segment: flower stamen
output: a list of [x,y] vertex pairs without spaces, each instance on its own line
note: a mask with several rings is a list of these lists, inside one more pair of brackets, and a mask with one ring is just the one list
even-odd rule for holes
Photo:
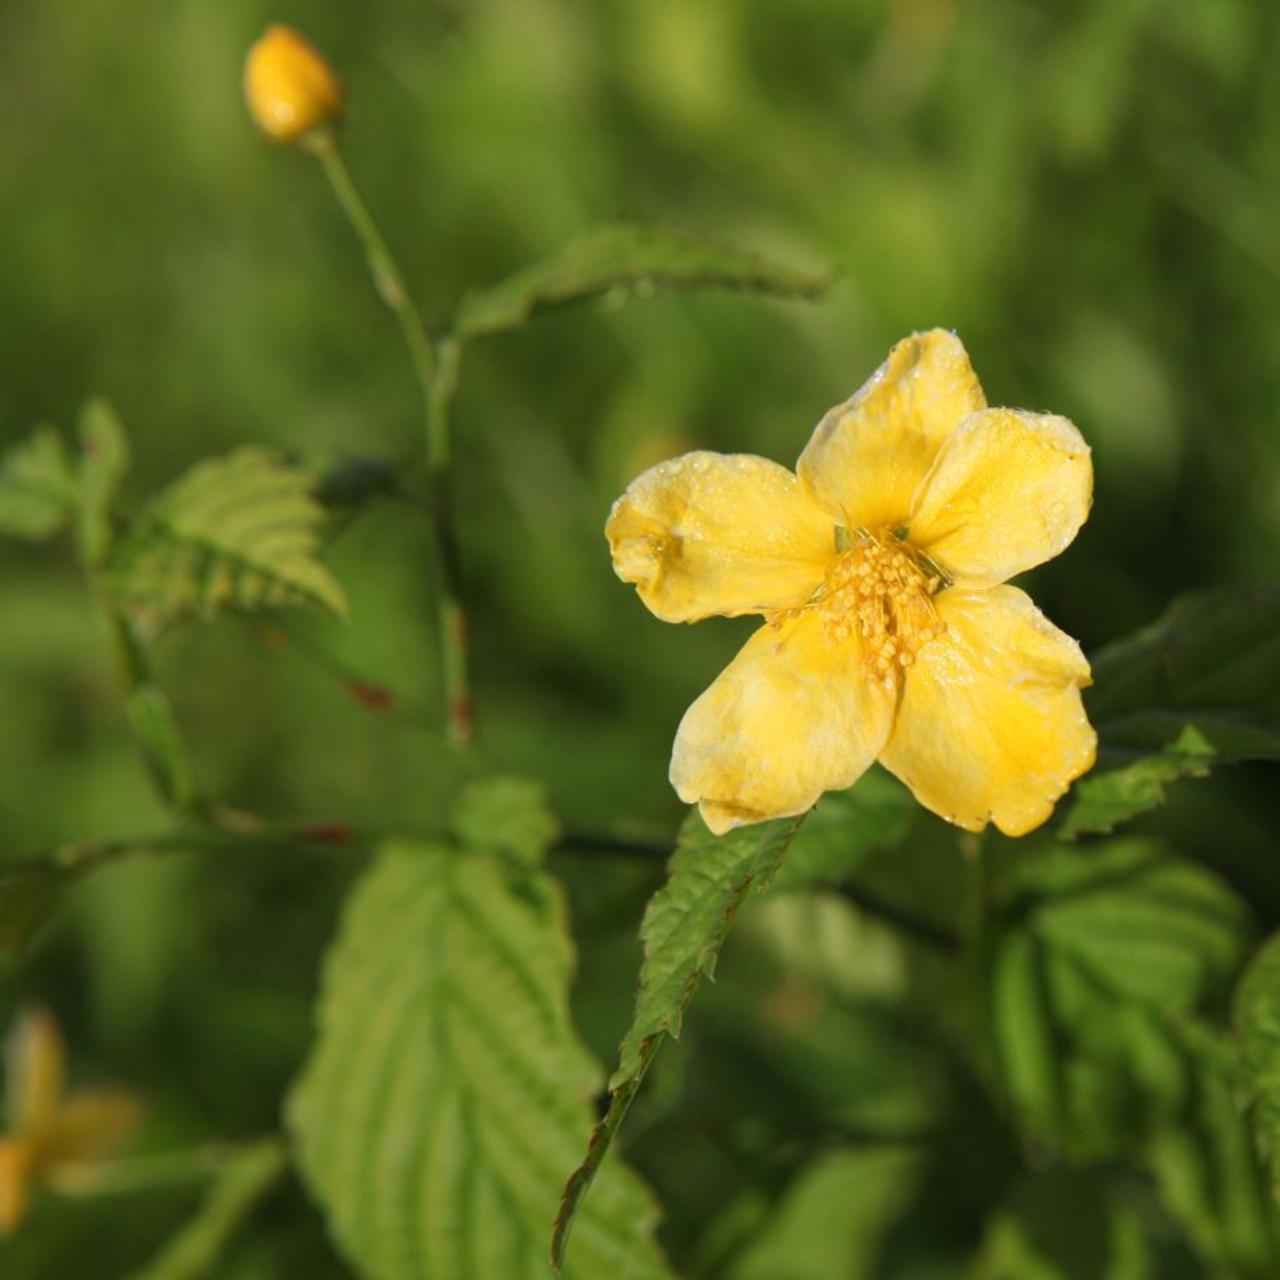
[[945,582],[911,545],[887,531],[877,532],[859,531],[849,548],[833,562],[825,583],[806,608],[818,608],[828,643],[843,645],[853,642],[870,677],[888,685],[894,684],[903,670],[914,664],[919,649],[942,634],[945,628],[931,599]]

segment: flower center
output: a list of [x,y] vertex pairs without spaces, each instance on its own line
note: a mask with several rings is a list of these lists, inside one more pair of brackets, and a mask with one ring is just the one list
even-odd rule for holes
[[919,649],[945,631],[931,597],[945,584],[943,578],[915,549],[888,530],[853,534],[854,543],[833,562],[824,584],[810,604],[820,610],[824,631],[831,644],[855,644],[871,676],[892,684],[899,672],[912,664]]

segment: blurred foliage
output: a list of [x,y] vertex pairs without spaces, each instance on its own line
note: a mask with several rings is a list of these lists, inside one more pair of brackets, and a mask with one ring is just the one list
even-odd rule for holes
[[[1,963],[0,1025],[26,1003],[45,1003],[66,1029],[73,1080],[124,1082],[149,1103],[137,1161],[278,1131],[282,1100],[311,1050],[321,961],[377,827],[442,839],[464,770],[438,736],[429,528],[418,512],[417,393],[395,330],[314,164],[255,135],[239,99],[241,57],[268,20],[303,27],[346,78],[353,102],[343,147],[434,325],[464,297],[619,219],[677,227],[836,281],[816,302],[704,292],[561,307],[467,349],[456,411],[456,500],[483,742],[495,769],[544,782],[564,833],[546,867],[566,888],[577,959],[575,1035],[605,1065],[628,1030],[641,954],[636,932],[680,815],[664,766],[676,720],[746,634],[747,621],[663,627],[612,579],[600,531],[610,501],[645,465],[698,446],[795,459],[812,425],[913,328],[958,329],[992,400],[1071,416],[1095,449],[1096,506],[1073,550],[1036,573],[1036,601],[1091,652],[1135,632],[1186,591],[1274,584],[1280,525],[1280,80],[1280,10],[1256,0],[969,0],[607,0],[435,0],[374,6],[193,0],[8,0],[0,9],[0,301],[8,321],[0,367],[0,528],[31,539],[0,543],[0,942],[17,944],[61,900],[32,948]],[[1256,963],[1227,1030],[1230,989],[1258,939],[1280,928],[1274,764],[1165,783],[1259,751],[1233,749],[1276,703],[1276,643],[1266,624],[1246,636],[1214,610],[1197,624],[1197,678],[1129,704],[1100,678],[1095,712],[1141,734],[1112,736],[1100,818],[1074,819],[1079,841],[970,839],[913,810],[880,774],[813,815],[771,895],[751,898],[675,1044],[658,1054],[617,1143],[662,1201],[661,1243],[677,1274],[719,1280],[1172,1280],[1280,1275],[1276,1216],[1238,1104],[1246,1097],[1274,1159],[1273,964]],[[313,612],[266,620],[235,614],[165,633],[130,708],[116,686],[120,642],[55,533],[79,510],[78,544],[94,564],[112,491],[132,517],[190,468],[251,445],[324,482],[328,568],[349,600],[349,624]],[[347,1276],[312,1200],[244,1146],[245,1201],[233,1174],[44,1197],[0,1256],[5,1278],[124,1277],[193,1248],[196,1271],[230,1280]],[[167,789],[310,832],[310,846],[265,837],[61,874],[31,856],[169,828],[129,733],[130,717]],[[453,824],[464,843],[487,823],[505,833],[491,851],[517,879],[558,828],[529,816],[518,785],[472,796]],[[1153,710],[1237,736],[1187,739],[1132,719]],[[1168,674],[1157,630],[1113,650]],[[130,466],[104,406],[78,414],[98,394],[128,423]],[[1136,814],[1122,837],[1088,836]],[[513,919],[537,905],[510,889]],[[177,727],[193,759],[171,759]]]

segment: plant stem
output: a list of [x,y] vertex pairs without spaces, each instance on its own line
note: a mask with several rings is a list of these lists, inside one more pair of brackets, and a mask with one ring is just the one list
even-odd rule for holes
[[102,609],[110,633],[118,677],[123,693],[130,726],[156,787],[167,804],[181,817],[204,820],[203,806],[196,791],[186,748],[168,697],[155,680],[148,654],[126,620],[106,597],[101,595]]
[[461,566],[452,513],[452,489],[450,465],[450,409],[457,382],[460,348],[456,338],[444,338],[437,347],[436,373],[427,402],[427,422],[430,506],[435,529],[440,567],[439,612],[438,619],[447,728],[452,740],[463,746],[473,737],[473,712],[469,688],[467,622],[460,595]]
[[210,1143],[200,1146],[176,1151],[65,1165],[54,1170],[50,1176],[51,1185],[61,1194],[80,1197],[126,1193],[204,1179],[221,1171],[252,1148],[253,1144]]
[[[242,830],[213,826],[195,827],[185,830],[113,839],[93,839],[68,843],[44,852],[8,862],[7,866],[14,870],[45,870],[78,876],[128,857],[176,853],[249,851],[290,846],[309,848],[347,847],[364,850],[391,838],[391,832],[360,829],[341,823],[319,823],[291,826],[247,826]],[[423,838],[430,838],[432,833],[422,833]]]
[[310,146],[322,166],[338,202],[363,247],[377,291],[396,318],[415,371],[422,398],[431,513],[436,542],[439,583],[436,613],[445,724],[451,742],[465,748],[473,738],[473,719],[468,674],[466,621],[460,594],[460,566],[451,508],[449,409],[456,386],[459,350],[456,339],[446,337],[435,344],[427,333],[401,273],[366,204],[355,185],[329,130],[315,135]]
[[867,914],[877,918],[922,944],[947,953],[955,954],[961,950],[961,940],[943,926],[894,903],[874,892],[851,883],[839,883],[829,887],[855,907]]

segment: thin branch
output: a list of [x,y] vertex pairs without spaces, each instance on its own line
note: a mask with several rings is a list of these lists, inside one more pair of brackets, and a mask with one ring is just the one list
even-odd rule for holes
[[429,475],[430,509],[436,540],[439,586],[436,609],[440,672],[446,730],[454,745],[469,747],[473,737],[473,712],[469,686],[467,625],[461,599],[459,558],[451,510],[449,411],[456,385],[460,348],[457,340],[449,336],[434,344],[428,334],[401,272],[368,207],[353,181],[331,132],[317,134],[310,148],[318,158],[339,204],[364,249],[375,287],[398,323],[415,372],[422,400],[426,458]]
[[852,883],[838,883],[825,886],[865,913],[875,916],[921,943],[950,954],[958,954],[961,949],[961,942],[958,936],[946,928],[886,899],[873,891]]

